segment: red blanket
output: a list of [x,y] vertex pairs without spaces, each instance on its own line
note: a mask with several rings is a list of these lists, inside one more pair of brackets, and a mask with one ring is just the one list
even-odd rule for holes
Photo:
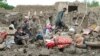
[[63,48],[70,45],[72,43],[72,39],[70,38],[60,36],[55,39],[56,44],[58,47],[59,48]]
[[4,38],[5,40],[7,36],[7,32],[0,32],[0,38],[4,40]]
[[47,49],[48,48],[52,48],[56,46],[55,45],[54,41],[48,41],[46,44]]
[[56,46],[58,46],[58,48],[63,48],[68,46],[72,44],[72,39],[70,38],[60,36],[58,37],[57,37],[53,40],[55,41],[50,41],[46,43],[46,45],[48,48],[52,48]]

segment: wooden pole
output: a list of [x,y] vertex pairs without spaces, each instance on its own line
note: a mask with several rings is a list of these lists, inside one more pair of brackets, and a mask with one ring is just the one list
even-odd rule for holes
[[75,26],[78,22],[79,16],[77,16],[77,18],[75,22]]
[[80,23],[78,27],[77,31],[79,34],[82,28],[82,24],[85,18],[85,13],[83,17],[82,16],[82,21]]

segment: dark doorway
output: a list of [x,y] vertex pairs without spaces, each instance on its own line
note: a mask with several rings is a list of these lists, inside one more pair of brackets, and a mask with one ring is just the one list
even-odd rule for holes
[[78,11],[78,6],[68,6],[68,12],[77,11]]

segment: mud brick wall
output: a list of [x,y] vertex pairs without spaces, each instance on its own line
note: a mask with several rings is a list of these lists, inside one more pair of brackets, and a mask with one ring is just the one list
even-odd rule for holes
[[33,15],[35,11],[38,15],[41,11],[44,13],[49,12],[53,12],[54,8],[54,6],[47,6],[35,5],[18,5],[15,9],[14,7],[14,11],[20,12],[24,14],[26,14],[30,11],[32,15]]
[[[68,9],[68,6],[78,6],[78,11],[80,12],[84,12],[86,7],[85,8],[85,4],[84,3],[74,2],[73,3],[69,2],[57,2],[53,5],[18,5],[15,9],[14,7],[14,11],[25,13],[27,14],[29,10],[30,12],[31,10],[31,14],[32,14],[36,11],[38,13],[40,13],[41,10],[43,13],[47,13],[48,12],[53,13],[54,11],[58,11],[57,12],[62,10],[64,7]],[[66,14],[68,12],[67,10]]]

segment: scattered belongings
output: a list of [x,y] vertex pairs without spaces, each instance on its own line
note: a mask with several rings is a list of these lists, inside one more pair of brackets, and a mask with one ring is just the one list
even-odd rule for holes
[[84,43],[84,37],[82,37],[82,34],[76,34],[75,37],[75,42],[77,47],[83,47]]
[[88,34],[92,31],[89,29],[83,29],[83,34],[89,35]]
[[75,34],[75,29],[73,27],[69,28],[69,30],[70,32],[74,32]]
[[94,30],[94,31],[99,32],[100,32],[100,26],[97,26]]
[[92,30],[93,30],[98,26],[96,24],[92,24],[92,26],[91,24],[89,28]]
[[4,49],[6,46],[4,41],[1,45],[0,43],[0,50]]

